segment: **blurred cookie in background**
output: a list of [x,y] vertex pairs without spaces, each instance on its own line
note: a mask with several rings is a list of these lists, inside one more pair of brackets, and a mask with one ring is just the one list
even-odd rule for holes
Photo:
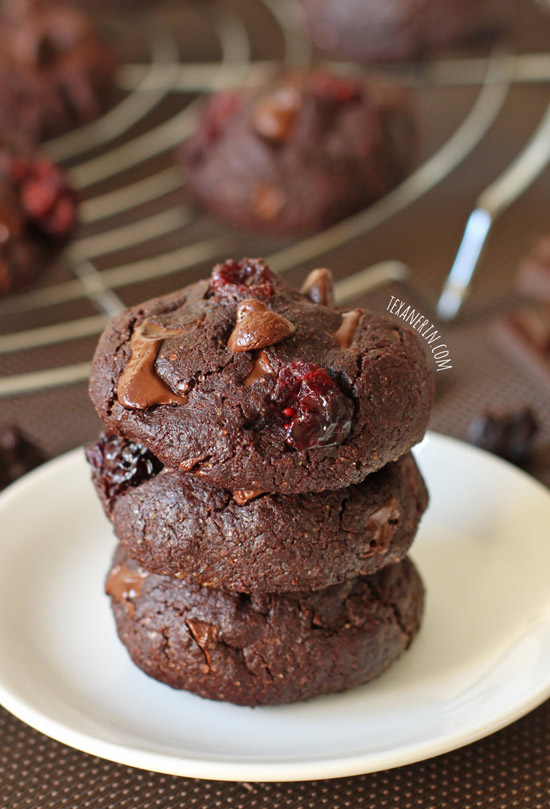
[[530,408],[525,407],[515,412],[508,412],[501,410],[488,410],[475,417],[470,426],[468,433],[468,440],[472,443],[517,465],[524,465],[529,459],[534,441],[539,430],[539,424],[535,415]]
[[550,302],[550,234],[537,239],[530,252],[522,261],[519,266],[517,280],[518,291],[524,295]]
[[517,364],[521,371],[527,374],[546,390],[550,392],[550,236],[544,236],[537,240],[531,250],[519,264],[516,280],[517,291],[525,298],[518,305],[495,320],[492,326],[492,335],[501,349]]
[[20,477],[44,462],[46,458],[38,448],[28,440],[24,436],[15,426],[0,422],[0,491]]
[[35,154],[31,149],[17,149],[10,143],[3,142],[0,146],[0,297],[26,286],[47,269],[70,239],[77,222],[76,196],[63,171],[46,157]]
[[36,142],[53,137],[94,119],[110,106],[114,91],[114,73],[117,61],[114,51],[103,38],[84,12],[70,4],[53,0],[4,0],[0,4],[0,132],[21,133]]
[[322,49],[339,56],[365,62],[418,60],[443,47],[457,44],[482,33],[500,27],[507,3],[493,0],[382,0],[300,0],[305,16],[307,27],[316,45]]
[[181,156],[187,171],[189,193],[198,205],[216,217],[240,228],[277,234],[316,232],[359,210],[384,195],[404,178],[412,165],[417,141],[415,117],[410,93],[387,81],[376,78],[356,80],[317,71],[280,74],[258,88],[233,90],[214,95],[205,103],[195,132],[182,147]]

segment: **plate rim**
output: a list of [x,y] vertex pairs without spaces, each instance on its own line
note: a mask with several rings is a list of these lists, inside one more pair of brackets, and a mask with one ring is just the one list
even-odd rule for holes
[[[171,775],[221,781],[255,782],[302,781],[351,776],[393,769],[445,754],[482,739],[513,723],[540,705],[550,697],[550,669],[548,676],[522,700],[515,702],[512,707],[496,716],[490,717],[473,729],[469,727],[451,731],[442,736],[421,743],[414,742],[396,749],[358,754],[348,754],[335,758],[316,755],[292,761],[238,761],[195,758],[145,750],[138,745],[132,747],[122,743],[104,740],[93,735],[68,726],[18,696],[0,680],[0,703],[17,718],[36,730],[59,742],[81,751],[122,765]],[[83,447],[78,447],[45,463],[9,486],[0,495],[0,511],[30,485],[51,475],[52,471],[83,460]],[[485,461],[505,467],[528,482],[546,496],[550,497],[550,492],[546,486],[525,471],[498,457],[458,439],[429,430],[424,438],[457,450],[482,455]]]

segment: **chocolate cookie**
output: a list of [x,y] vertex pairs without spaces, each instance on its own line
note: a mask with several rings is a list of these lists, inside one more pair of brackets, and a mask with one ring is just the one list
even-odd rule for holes
[[382,0],[301,0],[308,27],[315,42],[320,48],[342,56],[368,62],[404,60],[414,60],[424,57],[436,49],[462,41],[481,31],[495,27],[500,21],[505,3],[488,0]]
[[69,4],[55,0],[4,0],[0,9],[0,130],[23,133],[35,142],[57,135],[95,118],[110,104],[113,93],[113,77],[116,60],[114,53],[101,37],[85,14]]
[[433,371],[415,333],[394,320],[358,309],[343,314],[331,308],[329,271],[315,272],[306,283],[304,295],[293,290],[259,259],[217,265],[209,279],[130,309],[113,319],[101,338],[92,365],[89,395],[108,429],[143,445],[172,470],[191,471],[213,485],[232,489],[292,493],[341,488],[361,481],[370,473],[403,455],[424,436],[434,391]]
[[258,492],[234,492],[214,488],[190,474],[182,475],[165,469],[158,474],[158,467],[142,448],[123,439],[105,435],[86,449],[96,488],[117,535],[131,557],[150,572],[179,577],[205,585],[238,592],[276,592],[321,589],[361,575],[367,575],[403,559],[411,543],[428,500],[426,488],[412,455],[407,455],[366,478],[363,483],[336,491],[298,495],[262,494]]
[[539,238],[530,251],[519,264],[517,279],[517,288],[521,295],[544,301],[550,302],[550,234]]
[[68,184],[63,172],[46,158],[15,150],[11,145],[0,144],[0,296],[25,286],[46,269],[69,240],[76,223],[76,195]]
[[45,457],[35,445],[26,439],[22,433],[14,426],[0,422],[0,491],[22,476],[46,461]]
[[372,80],[350,80],[318,72],[281,75],[255,90],[234,90],[211,97],[205,105],[196,131],[185,143],[181,153],[187,170],[189,192],[194,200],[208,212],[238,227],[280,233],[301,233],[318,231],[368,205],[394,187],[407,173],[416,150],[415,124],[408,93],[390,84]]
[[530,407],[524,407],[513,412],[508,412],[496,409],[487,410],[476,416],[470,424],[467,437],[470,443],[520,466],[528,462],[540,427],[537,417]]
[[309,699],[317,695],[347,690],[370,681],[379,675],[407,649],[419,629],[423,604],[423,585],[414,567],[408,558],[369,577],[361,577],[335,587],[307,594],[254,595],[232,594],[187,583],[178,579],[145,572],[118,547],[106,585],[106,591],[110,596],[119,636],[135,663],[147,674],[175,688],[183,688],[207,698],[228,701],[243,705],[279,704]]

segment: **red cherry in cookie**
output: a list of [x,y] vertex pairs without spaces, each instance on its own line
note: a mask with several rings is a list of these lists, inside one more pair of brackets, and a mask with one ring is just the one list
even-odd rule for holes
[[262,259],[244,259],[238,262],[230,260],[216,266],[213,271],[211,277],[210,289],[214,294],[232,297],[241,297],[244,292],[249,296],[255,296],[263,298],[270,297],[274,294],[274,275]]
[[327,370],[315,364],[297,361],[284,366],[279,373],[275,398],[281,406],[280,412],[284,420],[284,428],[287,446],[300,451],[317,447],[325,447],[343,443],[349,435],[351,431],[354,408],[352,401],[341,391],[329,374]]

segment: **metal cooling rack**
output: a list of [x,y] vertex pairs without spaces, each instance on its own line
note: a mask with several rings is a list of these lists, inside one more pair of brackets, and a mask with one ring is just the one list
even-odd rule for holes
[[[118,293],[160,277],[178,276],[205,263],[242,253],[243,234],[195,240],[170,250],[156,249],[156,242],[184,231],[199,216],[173,195],[186,183],[177,165],[160,165],[193,129],[197,101],[191,95],[255,81],[273,68],[274,62],[251,59],[251,39],[244,20],[226,4],[200,3],[200,7],[219,40],[221,59],[216,63],[181,62],[183,46],[169,30],[158,25],[148,32],[150,55],[148,63],[126,65],[120,70],[119,85],[126,92],[122,101],[100,120],[48,143],[46,149],[57,162],[70,162],[72,181],[85,197],[80,211],[84,234],[68,249],[65,259],[66,280],[52,280],[48,285],[0,301],[0,325],[6,317],[31,315],[58,305],[84,302],[95,313],[68,318],[35,328],[0,334],[0,354],[13,354],[98,336],[112,315],[126,308]],[[417,87],[465,86],[475,88],[476,95],[462,120],[445,142],[439,144],[401,185],[369,208],[316,235],[278,250],[265,258],[275,270],[283,274],[314,260],[321,262],[325,254],[370,231],[426,194],[466,159],[494,124],[513,83],[550,81],[550,55],[516,56],[499,48],[483,58],[448,60],[401,72],[400,79]],[[84,381],[88,378],[89,362],[78,362],[0,378],[0,397],[8,397]],[[520,178],[515,163],[501,179],[491,219],[526,187],[525,165],[527,160],[529,182],[544,166],[540,143],[550,144],[550,111],[516,163],[524,170]],[[275,32],[282,34],[284,46],[283,62],[288,66],[311,64],[312,53],[290,6],[278,0],[261,0]],[[394,260],[363,269],[335,283],[338,302],[347,304],[383,282],[404,279],[408,269]],[[178,111],[150,125],[146,121],[175,93],[181,101]],[[123,249],[142,245],[147,256],[117,265],[116,254]],[[469,257],[470,279],[489,227]],[[342,72],[358,71],[357,65],[331,63]],[[133,221],[122,225],[117,220],[128,213]],[[95,192],[108,180],[113,189]],[[151,202],[161,209],[152,213],[146,211]],[[130,131],[141,126],[142,131],[133,136]],[[98,269],[97,263],[108,263],[109,267]]]

